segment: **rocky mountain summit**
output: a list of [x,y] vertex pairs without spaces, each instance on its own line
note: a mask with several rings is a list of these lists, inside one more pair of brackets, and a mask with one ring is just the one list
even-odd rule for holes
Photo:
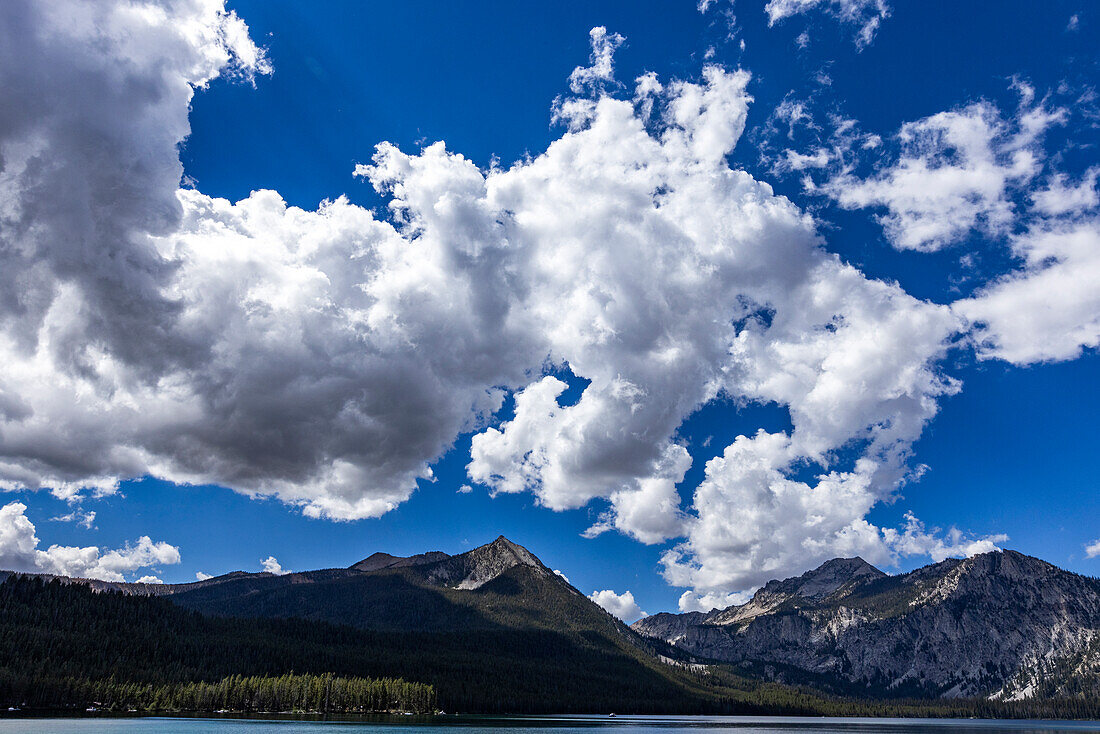
[[1045,562],[1010,550],[939,562],[902,575],[890,577],[859,558],[835,559],[799,577],[766,584],[745,604],[705,613],[658,614],[633,624],[635,631],[664,640],[698,657],[733,664],[739,671],[783,682],[806,683],[849,694],[956,698],[978,696],[1013,700],[1035,696],[1094,695],[1100,690],[1100,581],[1067,572]]
[[439,551],[434,551],[407,557],[399,557],[379,552],[349,567],[352,571],[372,572],[390,569],[418,567],[431,567],[422,569],[425,580],[433,584],[458,589],[475,589],[494,579],[507,570],[517,566],[526,566],[538,571],[549,572],[538,558],[528,550],[501,535],[492,542],[455,556]]
[[457,589],[476,589],[496,578],[509,569],[519,566],[530,568],[539,576],[546,576],[551,573],[530,551],[512,542],[502,535],[491,543],[459,555],[442,560],[425,570],[425,576],[429,582]]
[[431,551],[407,557],[400,557],[381,552],[377,552],[365,559],[349,567],[353,570],[368,572],[382,570],[388,568],[400,568],[421,565],[447,559],[450,555],[441,551]]

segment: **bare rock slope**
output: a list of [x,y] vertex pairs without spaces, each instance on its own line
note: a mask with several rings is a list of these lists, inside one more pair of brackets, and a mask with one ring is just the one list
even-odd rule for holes
[[1064,571],[1044,561],[1011,551],[986,553],[965,560],[951,559],[898,576],[888,576],[861,559],[835,559],[799,577],[766,584],[745,604],[707,613],[661,614],[639,620],[633,627],[638,632],[667,641],[698,657],[735,664],[742,671],[785,682],[807,682],[850,693],[952,697],[983,696],[1008,699],[1100,692],[1100,581]]

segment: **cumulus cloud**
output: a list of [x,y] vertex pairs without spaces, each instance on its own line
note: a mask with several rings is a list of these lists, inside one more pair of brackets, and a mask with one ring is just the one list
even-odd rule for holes
[[[1049,154],[1042,143],[1049,128],[1069,121],[1070,109],[1036,100],[1035,89],[1018,79],[1012,84],[1021,99],[1015,111],[1006,113],[986,100],[904,124],[892,141],[899,150],[895,159],[887,156],[874,175],[862,177],[853,174],[862,151],[880,148],[881,139],[858,131],[855,121],[834,118],[827,140],[813,144],[804,152],[786,150],[772,162],[773,173],[826,171],[821,184],[804,175],[806,189],[830,196],[844,208],[877,210],[888,240],[896,249],[930,252],[957,245],[976,235],[1009,250],[1012,266],[951,306],[966,323],[970,341],[980,359],[996,358],[1019,364],[1071,359],[1100,344],[1100,193],[1097,189],[1100,168],[1090,167],[1074,177],[1054,168],[1060,156]],[[811,116],[800,103],[798,115],[779,107],[767,124],[766,147],[781,134],[781,121],[790,119],[790,139],[796,126],[805,131],[818,131]]]
[[844,23],[859,26],[856,38],[857,48],[861,50],[872,41],[883,20],[889,16],[891,10],[884,0],[770,0],[764,8],[771,26],[784,19],[814,10],[820,10]]
[[1035,191],[1031,196],[1036,210],[1042,214],[1053,216],[1071,214],[1096,208],[1100,202],[1100,194],[1097,189],[1097,180],[1100,175],[1100,167],[1093,167],[1088,169],[1079,182],[1067,185],[1067,176],[1062,173],[1055,173],[1045,188]]
[[154,575],[147,575],[141,577],[136,580],[136,583],[159,584],[165,583],[158,577]]
[[196,580],[199,581],[207,580],[214,577],[213,575],[201,571],[197,571],[195,575]]
[[[647,543],[683,538],[665,559],[666,577],[704,596],[738,591],[759,581],[745,566],[751,559],[767,576],[793,573],[810,562],[856,549],[872,559],[891,553],[883,532],[863,516],[906,478],[909,447],[936,411],[937,399],[959,388],[935,367],[962,323],[950,309],[913,298],[895,284],[875,281],[826,251],[810,217],[727,160],[745,129],[749,74],[708,65],[696,80],[639,78],[629,100],[614,97],[613,54],[622,37],[594,28],[591,63],[569,80],[577,96],[559,100],[553,113],[566,129],[541,155],[486,171],[437,142],[411,154],[385,142],[354,172],[389,199],[385,218],[338,198],[310,211],[288,206],[275,191],[258,191],[236,204],[180,187],[179,149],[193,92],[219,73],[254,74],[268,69],[241,21],[214,2],[165,2],[147,15],[104,1],[2,4],[0,67],[14,78],[0,123],[1,278],[13,278],[0,300],[0,487],[46,487],[67,497],[89,486],[109,491],[120,479],[147,475],[277,497],[318,518],[378,517],[404,501],[461,432],[473,432],[469,477],[496,493],[531,492],[543,506],[564,510],[599,501],[604,511],[588,534],[616,530]],[[792,431],[740,437],[706,468],[706,478],[686,508],[676,492],[692,461],[675,432],[686,417],[715,398],[776,404],[790,411]],[[565,369],[588,382],[576,402],[562,401]],[[499,425],[491,419],[511,394],[515,414]]]
[[[1018,364],[1073,359],[1085,349],[1100,346],[1100,195],[1097,190],[1098,167],[1090,167],[1074,182],[1064,173],[1053,169],[1046,181],[1029,192],[1030,206],[1016,218],[1014,230],[1005,239],[1019,267],[986,284],[970,297],[956,302],[953,307],[972,323],[972,337],[980,358],[997,358]],[[1046,115],[1045,119],[1060,119],[1068,113],[1059,108]],[[1038,116],[1032,127],[1042,127],[1043,115]],[[1032,93],[1025,89],[1025,100]]]
[[886,530],[888,544],[902,555],[930,556],[936,563],[951,557],[963,558],[1003,550],[998,544],[1009,540],[1006,534],[996,534],[983,537],[975,537],[952,526],[944,535],[937,530],[928,531],[923,523],[911,513],[906,513],[906,526],[900,531],[890,529]]
[[569,82],[571,91],[576,94],[600,92],[604,87],[613,81],[613,58],[615,50],[624,42],[624,37],[616,33],[608,33],[606,27],[600,26],[590,30],[590,39],[592,48],[589,67],[576,67],[570,75]]
[[180,560],[179,548],[164,542],[154,542],[147,536],[141,536],[135,544],[128,544],[121,549],[105,550],[95,546],[80,547],[53,545],[41,551],[35,525],[26,516],[27,505],[19,502],[12,502],[0,508],[0,569],[120,582],[125,581],[124,573],[153,566],[178,564]]
[[729,593],[715,593],[699,594],[693,591],[685,591],[678,600],[678,607],[681,612],[709,612],[715,609],[724,609],[731,606],[745,604],[752,596],[752,591],[745,591]]
[[955,302],[954,307],[974,324],[973,337],[980,357],[1002,359],[1018,364],[1070,359],[1079,356],[1085,348],[1100,346],[1100,212],[1094,207],[1088,215],[1033,222],[1026,230],[1010,239],[1011,249],[1023,263],[1023,267],[1000,278],[980,290],[972,297]]
[[642,617],[649,616],[646,612],[642,611],[635,600],[633,594],[629,591],[619,594],[611,590],[599,590],[590,594],[588,598],[616,617],[625,622],[630,623]]
[[901,150],[897,159],[869,178],[859,178],[846,170],[832,178],[820,188],[845,208],[886,209],[879,219],[891,244],[899,250],[934,251],[959,242],[975,231],[992,237],[1007,234],[1014,220],[1013,190],[1030,183],[1040,170],[1042,134],[1052,125],[1065,119],[1064,109],[1049,110],[1042,104],[1033,104],[1033,91],[1022,87],[1022,103],[1015,115],[1007,118],[992,103],[980,102],[904,124],[896,136]]
[[1100,538],[1085,546],[1086,557],[1091,558],[1100,557]]
[[294,572],[288,569],[284,569],[274,556],[269,556],[261,561],[262,572],[264,572],[276,575],[286,575]]

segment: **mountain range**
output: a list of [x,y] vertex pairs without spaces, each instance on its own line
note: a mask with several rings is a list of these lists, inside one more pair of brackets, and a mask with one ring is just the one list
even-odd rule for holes
[[653,615],[632,625],[637,632],[666,641],[698,657],[729,664],[742,673],[790,683],[809,683],[826,689],[860,696],[977,697],[1012,700],[1100,693],[1100,581],[1070,573],[1038,559],[1008,550],[943,561],[897,576],[888,575],[859,558],[834,559],[798,577],[766,583],[747,603],[705,613]]
[[[471,711],[552,712],[578,711],[814,713],[896,712],[900,701],[986,701],[940,712],[960,714],[1023,711],[1018,702],[1064,700],[1095,703],[1100,697],[1100,582],[1011,551],[948,560],[902,575],[890,576],[858,558],[835,559],[799,577],[768,582],[747,603],[707,613],[657,614],[627,626],[603,610],[523,547],[503,537],[454,557],[438,550],[404,558],[378,552],[349,567],[284,574],[236,572],[186,584],[133,584],[0,573],[0,652],[0,698],[8,675],[13,691],[33,689],[32,677],[65,672],[66,679],[129,676],[156,683],[221,676],[299,673],[402,677],[435,685],[443,707]],[[876,709],[843,708],[853,699],[884,702]]]

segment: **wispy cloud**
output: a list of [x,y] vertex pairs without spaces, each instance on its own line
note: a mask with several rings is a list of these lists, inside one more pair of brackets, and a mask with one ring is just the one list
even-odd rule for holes
[[821,11],[844,23],[858,26],[856,41],[857,48],[861,50],[872,42],[881,24],[890,15],[890,9],[884,0],[769,0],[765,7],[770,26],[793,16],[813,11]]

